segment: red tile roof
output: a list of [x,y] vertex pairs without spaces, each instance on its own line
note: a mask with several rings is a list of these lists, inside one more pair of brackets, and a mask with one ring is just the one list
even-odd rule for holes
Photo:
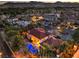
[[44,33],[46,32],[42,32],[36,29],[32,29],[31,31],[30,29],[30,34],[33,35],[38,38],[41,39],[49,35],[49,34]]
[[62,42],[64,42],[60,39],[55,39],[51,38],[45,41],[45,42],[50,45],[57,46],[61,45]]

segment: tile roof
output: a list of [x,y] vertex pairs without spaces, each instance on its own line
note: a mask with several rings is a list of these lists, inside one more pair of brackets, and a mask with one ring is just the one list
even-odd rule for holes
[[47,34],[43,32],[36,29],[32,29],[30,32],[30,34],[40,39],[41,39],[49,35],[50,34]]
[[51,38],[45,41],[45,42],[50,45],[57,46],[62,45],[60,44],[64,41],[60,39],[55,39]]

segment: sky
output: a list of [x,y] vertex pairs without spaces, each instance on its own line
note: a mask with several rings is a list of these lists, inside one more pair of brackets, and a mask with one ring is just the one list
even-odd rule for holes
[[58,1],[65,2],[79,2],[79,0],[26,0],[29,1],[37,1],[48,2],[54,2]]
[[[45,2],[51,2],[51,3],[59,1],[64,2],[79,2],[79,0],[0,0],[1,1],[27,1],[25,2],[34,1]],[[0,2],[0,4],[3,4],[5,2]]]

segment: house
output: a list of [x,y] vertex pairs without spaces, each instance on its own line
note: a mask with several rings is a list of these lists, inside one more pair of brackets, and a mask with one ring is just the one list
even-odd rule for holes
[[21,19],[21,20],[18,18],[9,18],[7,19],[8,23],[9,23],[13,25],[15,25],[25,27],[32,22],[25,20]]
[[60,46],[63,42],[63,40],[53,37],[52,37],[47,40],[42,43],[44,43],[48,44],[50,46],[54,46],[55,47]]
[[33,44],[37,45],[39,48],[40,44],[41,43],[46,40],[48,39],[49,35],[50,34],[45,33],[44,28],[43,30],[39,28],[34,28],[36,29],[33,29],[28,32],[27,31],[27,36],[30,36],[31,39]]
[[75,31],[71,29],[65,29],[63,33],[59,35],[63,40],[72,40],[72,36]]
[[44,19],[49,21],[52,22],[50,21],[55,21],[57,16],[54,14],[45,14],[44,17]]
[[25,27],[32,22],[29,21],[19,20],[20,21],[16,21],[16,25],[17,24],[20,26]]
[[35,22],[39,21],[44,19],[44,17],[42,16],[32,16],[32,21]]

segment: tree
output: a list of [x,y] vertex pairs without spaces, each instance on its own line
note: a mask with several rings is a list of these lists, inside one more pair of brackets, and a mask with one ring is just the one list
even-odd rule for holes
[[79,41],[79,28],[77,30],[76,28],[74,35],[73,33],[72,37],[75,43],[78,43]]
[[42,46],[46,48],[44,49],[40,49],[38,53],[39,53],[40,57],[45,57],[49,58],[56,57],[56,52],[51,50],[50,49],[48,46],[44,45]]
[[17,39],[12,43],[14,43],[12,47],[13,49],[13,51],[17,51],[21,48],[20,47],[17,43],[19,43],[19,40]]
[[61,57],[66,58],[71,58],[75,52],[73,49],[74,44],[73,41],[68,40],[64,42],[59,48],[59,49],[61,52],[60,57],[63,58]]
[[65,43],[59,46],[59,49],[62,53],[67,47],[67,45]]

